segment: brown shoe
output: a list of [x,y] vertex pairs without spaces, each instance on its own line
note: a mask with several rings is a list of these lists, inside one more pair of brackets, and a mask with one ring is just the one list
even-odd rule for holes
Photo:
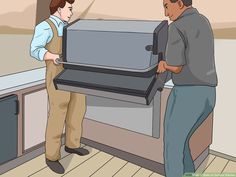
[[66,146],[65,145],[65,150],[66,152],[76,154],[82,156],[90,154],[88,153],[90,152],[86,149],[82,148],[70,148]]
[[49,168],[56,173],[61,174],[63,174],[65,171],[63,167],[59,161],[57,160],[58,161],[53,161],[46,159],[46,163]]

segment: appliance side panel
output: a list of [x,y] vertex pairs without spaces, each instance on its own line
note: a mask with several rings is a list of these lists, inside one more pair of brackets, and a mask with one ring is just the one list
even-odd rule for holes
[[156,138],[160,138],[160,119],[161,111],[160,113],[161,109],[161,92],[157,91],[154,97],[153,102],[153,114],[152,129],[152,136]]
[[[87,111],[85,117],[90,119],[93,120],[107,124],[126,129],[131,131],[136,132],[150,136],[152,136],[153,132],[153,113],[155,108],[153,106],[153,102],[149,105],[144,105],[115,100],[104,98],[92,96],[87,96]],[[160,127],[157,124],[156,128]],[[155,129],[157,132],[159,131]]]

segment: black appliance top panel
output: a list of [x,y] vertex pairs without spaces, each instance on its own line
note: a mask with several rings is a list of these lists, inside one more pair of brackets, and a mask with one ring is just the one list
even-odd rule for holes
[[72,24],[68,27],[68,30],[95,31],[123,32],[142,33],[150,33],[152,34],[154,30],[162,21],[138,20],[101,20],[85,19],[81,19],[76,22]]

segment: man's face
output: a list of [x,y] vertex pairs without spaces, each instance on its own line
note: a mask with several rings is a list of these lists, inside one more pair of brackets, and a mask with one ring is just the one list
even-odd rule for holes
[[176,1],[178,2],[173,3],[169,0],[163,0],[163,4],[165,11],[165,16],[168,16],[171,21],[175,21],[182,13],[183,4],[181,0]]
[[71,4],[67,2],[66,3],[64,7],[59,9],[60,15],[62,20],[66,22],[68,22],[73,14],[72,11],[72,4]]

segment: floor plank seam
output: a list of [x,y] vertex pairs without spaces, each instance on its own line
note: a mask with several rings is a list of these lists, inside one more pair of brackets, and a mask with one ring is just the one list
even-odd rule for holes
[[228,161],[222,170],[221,173],[222,174],[229,163],[230,161],[228,159]]
[[210,165],[211,165],[214,160],[215,160],[216,156],[215,156],[211,162],[210,162],[208,166],[206,166],[205,170],[201,173],[205,173],[205,172]]
[[153,172],[148,176],[150,177],[155,173]]
[[101,152],[99,151],[87,159],[76,166],[64,174],[63,173],[62,177],[66,175],[72,171],[77,168],[81,165],[86,162],[90,159],[95,156],[99,153]]
[[46,166],[41,169],[29,175],[28,177],[30,177],[34,175],[47,168],[49,167]]
[[[32,176],[37,173],[47,168],[48,168],[46,164],[43,168],[29,175],[28,177]],[[72,154],[68,154],[66,155],[59,160],[61,160],[71,155]],[[36,156],[36,158],[37,158],[37,157]]]
[[92,174],[88,177],[91,177],[103,167],[114,158],[114,156],[111,158],[105,163],[100,167]]
[[141,167],[131,176],[132,177],[139,172],[137,171],[140,171],[141,169]]
[[124,164],[112,177],[113,177],[122,169],[130,162],[128,162]]

